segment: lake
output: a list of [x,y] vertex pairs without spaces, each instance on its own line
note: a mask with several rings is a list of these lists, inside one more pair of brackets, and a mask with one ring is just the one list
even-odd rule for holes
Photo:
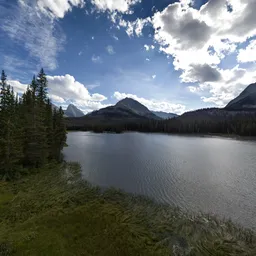
[[228,218],[249,228],[256,229],[256,142],[218,137],[178,136],[174,135],[136,133],[112,134],[98,134],[87,132],[69,132],[67,141],[68,147],[64,149],[64,154],[67,161],[79,161],[83,170],[83,177],[93,184],[103,187],[108,187],[112,186],[130,192],[148,196],[160,202],[178,206],[185,210],[215,214]]

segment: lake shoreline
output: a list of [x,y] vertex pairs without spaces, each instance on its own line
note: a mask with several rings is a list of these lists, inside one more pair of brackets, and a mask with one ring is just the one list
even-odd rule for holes
[[172,133],[156,132],[152,132],[130,131],[114,132],[106,131],[98,132],[91,130],[86,131],[80,130],[69,130],[67,131],[68,133],[73,132],[85,132],[97,134],[121,134],[132,133],[151,134],[156,134],[174,136],[196,137],[210,137],[208,138],[215,137],[226,138],[240,140],[256,141],[256,136],[242,136],[235,134],[231,134],[211,133]]
[[81,179],[81,169],[78,163],[67,163],[61,166],[52,164],[36,173],[11,183],[0,183],[0,254],[9,255],[37,255],[41,253],[48,255],[80,255],[85,252],[89,255],[143,255],[147,256],[176,254],[181,255],[207,255],[210,250],[213,256],[228,253],[234,255],[254,255],[256,248],[256,238],[253,232],[229,221],[224,221],[206,214],[190,215],[174,207],[156,203],[146,197],[132,195],[112,188],[102,192],[100,188],[92,186],[87,182]]

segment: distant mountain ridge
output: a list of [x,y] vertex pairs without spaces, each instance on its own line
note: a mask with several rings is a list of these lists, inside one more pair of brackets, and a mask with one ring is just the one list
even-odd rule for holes
[[137,101],[133,99],[129,98],[125,98],[125,99],[119,101],[116,105],[108,107],[98,110],[86,115],[87,117],[107,119],[134,119],[132,118],[139,119],[151,119],[160,120],[161,118],[152,113],[149,109]]
[[80,117],[84,116],[84,113],[74,105],[73,104],[69,104],[67,110],[64,111],[64,114],[68,117]]
[[170,113],[161,111],[151,111],[152,113],[159,117],[163,119],[170,119],[176,117],[178,117],[178,115],[174,113]]
[[236,110],[243,109],[255,109],[256,111],[256,83],[252,83],[254,84],[251,84],[237,97],[227,104],[226,109]]

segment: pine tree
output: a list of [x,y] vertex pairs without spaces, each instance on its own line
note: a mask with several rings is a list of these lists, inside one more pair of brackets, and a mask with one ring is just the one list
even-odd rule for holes
[[36,133],[38,145],[38,149],[40,153],[39,165],[44,165],[48,160],[49,155],[48,140],[46,119],[47,117],[47,79],[43,69],[42,68],[37,77],[36,85],[36,114],[37,118],[36,123],[37,121]]
[[45,123],[47,135],[47,143],[48,157],[49,159],[53,159],[54,158],[52,150],[54,138],[53,127],[53,112],[52,105],[50,101],[50,99],[47,100],[46,111]]
[[52,110],[52,105],[47,95],[47,78],[42,68],[37,78],[34,77],[26,92],[22,95],[22,100],[16,95],[11,87],[7,83],[7,77],[3,70],[1,77],[0,86],[1,84],[0,105],[0,127],[1,131],[0,136],[0,178],[11,179],[17,175],[21,165],[32,168],[41,167],[50,160],[55,159],[59,161],[61,153],[66,141],[66,132],[62,109],[56,110]]
[[38,86],[36,87],[37,97],[39,104],[44,105],[42,104],[47,104],[47,98],[48,100],[47,93],[47,87],[48,83],[47,80],[46,75],[43,69],[41,69],[39,73],[37,78],[37,82]]
[[57,161],[60,161],[61,159],[61,152],[66,142],[66,129],[64,119],[64,113],[61,107],[60,107],[58,111],[56,110],[54,110],[53,119],[53,125],[54,143],[53,148],[54,156]]
[[[24,162],[23,162],[26,167],[37,167],[38,165],[38,160],[40,156],[40,151],[39,153],[38,146],[36,132],[36,126],[37,122],[36,118],[35,99],[35,97],[33,93],[33,90],[28,87],[26,92],[23,95],[23,97],[21,109],[22,109],[21,114],[23,120],[24,138],[24,143],[23,147],[24,155]],[[33,79],[31,84],[32,85],[33,83]]]
[[1,125],[0,148],[0,172],[1,178],[7,179],[11,179],[15,177],[17,173],[19,165],[21,164],[22,154],[22,140],[17,140],[21,134],[18,128],[18,115],[19,117],[18,107],[16,106],[15,95],[13,90],[10,86],[5,83],[7,78],[4,72],[2,72],[1,83],[1,103],[0,101],[1,109]]

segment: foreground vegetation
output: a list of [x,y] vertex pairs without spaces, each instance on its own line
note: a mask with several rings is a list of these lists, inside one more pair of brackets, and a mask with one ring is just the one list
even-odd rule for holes
[[34,173],[12,182],[0,182],[0,255],[105,255],[209,255],[256,255],[256,237],[251,231],[242,229],[229,222],[223,222],[209,216],[203,215],[195,217],[181,212],[179,209],[157,204],[145,198],[126,194],[113,189],[103,191],[99,188],[93,186],[82,180],[79,165],[70,163],[61,165],[48,164],[42,169],[34,169]]

